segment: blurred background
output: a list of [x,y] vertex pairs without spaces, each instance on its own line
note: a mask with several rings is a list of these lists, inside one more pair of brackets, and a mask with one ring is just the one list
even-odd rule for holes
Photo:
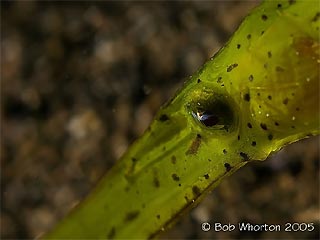
[[[248,12],[257,5],[259,1],[161,1],[149,2],[141,1],[79,2],[1,1],[1,239],[17,239],[34,238],[47,231],[87,194],[107,170],[112,166],[128,147],[148,126],[159,107],[174,94],[175,90],[225,43]],[[160,238],[200,239],[211,238],[245,238],[264,239],[269,238],[314,239],[319,236],[319,137],[314,137],[287,147],[264,162],[251,163],[227,179],[196,208],[182,219],[170,230]],[[259,224],[314,223],[316,229],[311,232],[224,232],[202,232],[200,224],[204,222],[238,223],[246,221]]]

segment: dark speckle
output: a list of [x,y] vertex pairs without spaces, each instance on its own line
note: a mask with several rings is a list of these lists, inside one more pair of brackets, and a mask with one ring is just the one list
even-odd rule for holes
[[263,130],[267,130],[267,125],[263,123],[261,123],[260,126]]
[[244,100],[249,102],[250,100],[250,95],[251,94],[247,93],[245,94],[244,95]]
[[267,54],[269,59],[270,58],[272,57],[272,54],[269,50]]
[[254,140],[251,144],[252,146],[256,146],[256,142]]
[[174,173],[173,175],[172,173],[172,179],[175,181],[179,181],[180,179],[178,175]]
[[237,49],[240,49],[241,45],[239,44],[237,44]]
[[287,105],[289,100],[290,99],[286,98],[283,100],[283,104],[286,105]]
[[154,176],[153,183],[156,188],[159,188],[160,186],[160,182],[157,176]]
[[201,193],[200,189],[198,188],[200,187],[194,186],[192,187],[192,191],[195,197],[198,197]]
[[261,17],[262,20],[265,21],[269,18],[267,16],[263,14]]
[[227,154],[227,150],[225,149],[223,149],[223,153],[226,154]]
[[270,135],[269,133],[268,138],[270,141],[273,139],[273,135],[271,134]]
[[284,68],[283,68],[279,66],[278,66],[274,69],[278,72],[284,72]]
[[277,8],[282,8],[282,4],[279,3],[277,6]]
[[252,124],[250,123],[247,124],[248,128],[252,129],[250,128],[252,128]]
[[250,80],[248,81],[253,81],[254,78],[253,75],[250,75],[248,79]]
[[272,96],[269,95],[268,98],[270,100],[272,100]]
[[261,31],[261,35],[263,35],[265,31]]
[[246,153],[242,152],[241,151],[239,155],[243,158],[242,159],[245,161],[248,161],[249,159],[248,155]]
[[128,222],[132,221],[133,220],[138,217],[138,215],[141,213],[138,211],[130,211],[132,212],[128,212],[125,217],[125,221]]
[[186,150],[186,155],[192,155],[196,154],[200,146],[201,142],[201,135],[199,134],[197,134],[197,136],[193,141],[191,145],[187,151]]
[[238,64],[236,63],[232,64],[231,65],[227,67],[227,72],[231,72],[232,70],[238,66]]
[[159,218],[160,220],[160,214],[159,214],[156,216],[158,220]]
[[277,122],[274,123],[276,124],[274,125],[279,126],[279,123]]
[[296,3],[296,0],[288,0],[289,5],[293,5],[292,4]]
[[218,76],[217,83],[221,83],[222,81],[222,77],[220,76],[219,78]]
[[239,136],[238,134],[237,139],[240,140],[240,135]]
[[200,83],[202,81],[199,79],[198,78],[197,83]]
[[176,164],[176,157],[174,156],[172,156],[171,159],[172,164]]
[[224,166],[225,167],[227,172],[229,172],[231,169],[232,168],[230,164],[229,163],[225,163]]
[[112,227],[112,228],[108,234],[107,237],[107,239],[111,239],[114,238],[116,232],[115,227]]
[[317,12],[313,19],[311,20],[314,22],[318,21],[320,17],[320,12]]
[[169,118],[166,114],[162,114],[159,118],[159,119],[161,122],[165,122],[165,121],[169,120]]
[[205,179],[209,179],[209,174],[206,174],[204,175]]
[[251,39],[251,34],[248,34],[247,37],[247,39]]
[[298,107],[297,106],[296,111],[299,111],[301,109]]
[[209,159],[207,160],[210,162],[213,160]]

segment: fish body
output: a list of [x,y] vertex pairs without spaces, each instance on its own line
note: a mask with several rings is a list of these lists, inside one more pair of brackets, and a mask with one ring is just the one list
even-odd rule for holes
[[319,7],[317,1],[265,1],[246,18],[228,43],[197,72],[192,77],[171,100],[160,109],[153,122],[143,135],[135,142],[86,199],[50,233],[44,238],[152,238],[168,227],[185,212],[194,206],[226,176],[253,160],[264,160],[273,152],[277,151],[287,144],[309,136],[319,134],[319,17]]

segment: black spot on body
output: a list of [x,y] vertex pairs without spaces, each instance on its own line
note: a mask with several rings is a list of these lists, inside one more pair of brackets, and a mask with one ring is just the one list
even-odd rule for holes
[[159,218],[160,220],[160,214],[159,214],[156,216],[158,220]]
[[290,99],[286,98],[283,100],[283,104],[286,105],[287,105],[289,100]]
[[227,150],[225,149],[223,149],[223,153],[226,154],[227,154]]
[[204,175],[205,179],[209,179],[209,174],[206,174]]
[[172,173],[172,179],[175,181],[179,181],[180,179],[178,175],[174,173],[173,175]]
[[200,187],[194,186],[192,187],[192,191],[195,197],[196,197],[200,196],[201,192],[199,188]]
[[239,136],[238,134],[237,139],[240,140],[240,135]]
[[301,109],[298,107],[297,106],[296,111],[299,111]]
[[231,169],[232,168],[230,164],[229,163],[225,163],[224,166],[225,167],[227,172],[229,172]]
[[159,118],[159,119],[161,122],[165,122],[165,121],[169,120],[169,118],[166,114],[162,114]]
[[296,0],[288,0],[289,5],[293,5],[292,4],[296,3]]
[[247,93],[245,94],[244,95],[244,100],[249,102],[250,100],[250,95],[251,94]]
[[124,220],[126,221],[124,222],[129,222],[137,218],[140,213],[139,211],[130,211],[132,212],[128,212],[126,215]]
[[197,83],[200,83],[201,81],[201,79],[199,79],[198,78]]
[[274,125],[279,126],[279,123],[277,122],[274,123],[276,124]]
[[270,135],[269,133],[268,138],[270,141],[273,139],[273,135],[271,134]]
[[221,83],[222,81],[222,77],[220,76],[219,78],[218,76],[217,83]]
[[239,153],[239,154],[242,158],[244,161],[248,161],[249,159],[248,155],[246,153],[242,152]]
[[261,31],[261,35],[263,35],[265,31]]
[[311,20],[314,22],[318,21],[320,17],[320,12],[317,12],[313,19]]
[[277,6],[277,8],[282,8],[282,4],[279,3]]
[[252,146],[256,146],[256,142],[254,140],[251,144]]
[[154,186],[157,188],[161,187],[160,186],[160,182],[157,176],[154,176],[153,181]]
[[231,72],[232,70],[238,66],[238,64],[236,63],[232,64],[231,65],[227,67],[227,72]]
[[213,160],[209,159],[207,160],[210,162]]
[[263,123],[261,123],[260,126],[263,130],[267,130],[267,125]]
[[252,129],[250,128],[252,128],[252,124],[250,123],[247,124],[248,128]]
[[283,68],[279,66],[278,66],[274,69],[278,72],[284,72],[284,68]]
[[172,164],[176,164],[176,157],[173,155],[171,158],[171,160]]
[[261,17],[262,20],[265,21],[268,19],[267,15],[263,14]]
[[272,100],[272,96],[269,95],[268,98],[270,100]]
[[272,57],[272,54],[269,50],[267,54],[269,59],[270,58]]
[[250,80],[248,81],[253,81],[254,78],[253,75],[250,75],[248,79]]
[[237,49],[240,49],[241,45],[239,44],[237,44]]
[[247,39],[251,39],[251,34],[248,34],[247,37]]
[[187,151],[186,150],[186,155],[192,155],[196,154],[201,144],[201,135],[199,134],[197,134],[197,136],[193,141],[191,145]]
[[114,238],[114,237],[116,233],[115,227],[112,227],[112,228],[108,234],[107,237],[107,239],[110,239]]

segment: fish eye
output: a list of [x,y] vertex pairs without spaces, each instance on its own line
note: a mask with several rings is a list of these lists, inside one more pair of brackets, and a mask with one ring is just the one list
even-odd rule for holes
[[219,117],[215,114],[210,111],[211,110],[206,110],[204,111],[199,111],[195,113],[193,111],[192,114],[193,116],[204,125],[208,127],[211,127],[217,125],[219,122]]
[[195,101],[192,101],[189,105],[189,111],[195,120],[195,121],[199,123],[203,126],[209,129],[222,129],[228,131],[233,126],[235,121],[234,110],[231,105],[230,98],[222,95],[206,94],[208,96],[203,96]]

